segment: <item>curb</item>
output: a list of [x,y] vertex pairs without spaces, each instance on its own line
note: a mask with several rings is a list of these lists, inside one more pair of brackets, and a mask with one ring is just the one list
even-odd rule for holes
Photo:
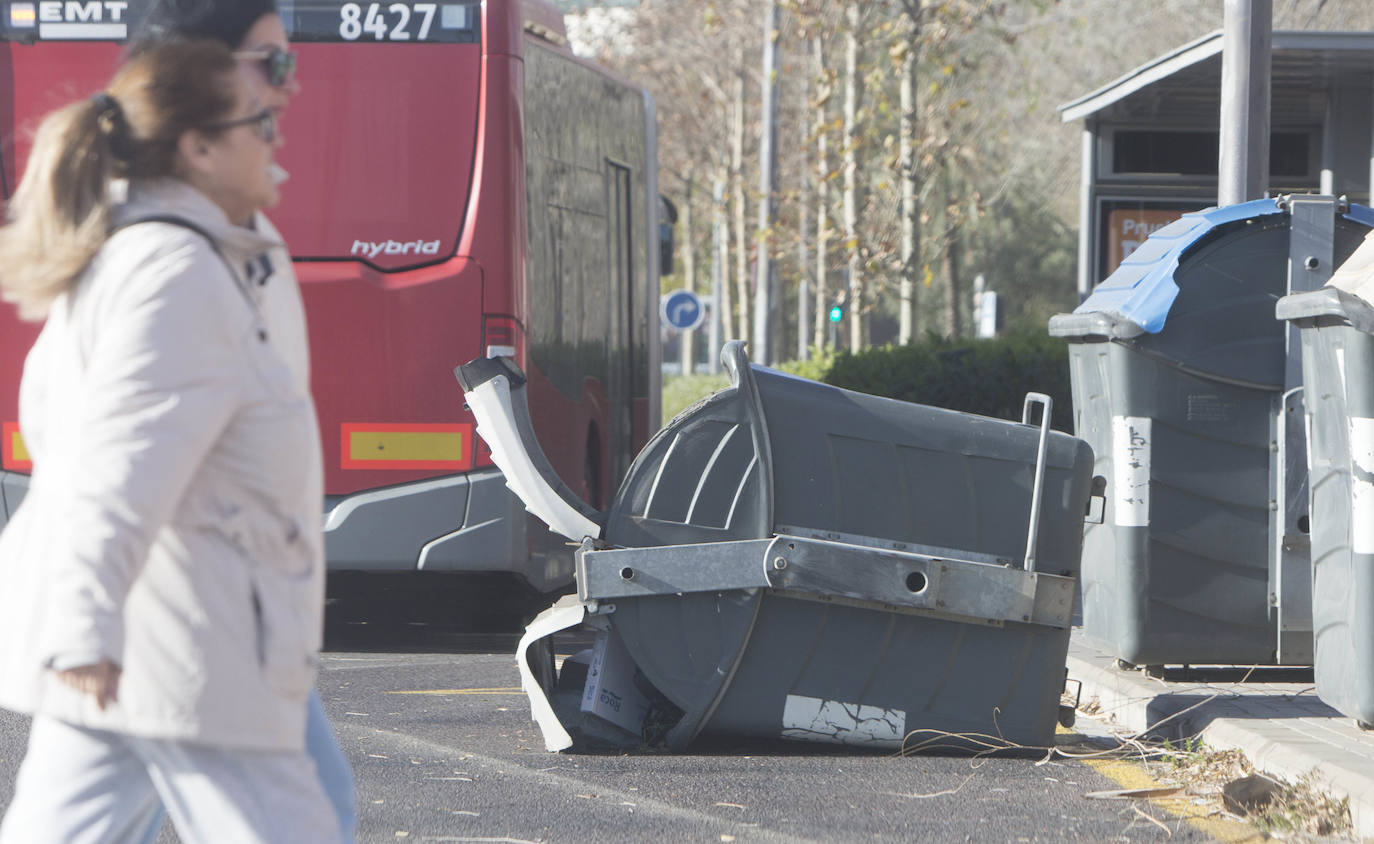
[[1081,684],[1080,707],[1096,699],[1099,709],[1091,716],[1112,721],[1131,732],[1174,741],[1196,737],[1215,749],[1239,749],[1257,769],[1292,782],[1315,772],[1316,781],[1332,794],[1348,799],[1354,833],[1362,839],[1374,838],[1374,736],[1318,699],[1312,682],[1233,682],[1238,669],[1220,669],[1215,673],[1231,675],[1221,682],[1200,673],[1192,677],[1157,679],[1141,672],[1116,669],[1113,659],[1073,637],[1067,661],[1071,692],[1075,681]]

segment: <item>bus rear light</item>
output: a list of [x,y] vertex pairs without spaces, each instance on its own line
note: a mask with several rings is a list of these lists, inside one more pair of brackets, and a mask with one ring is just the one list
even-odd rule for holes
[[523,341],[523,332],[517,320],[508,316],[487,316],[484,321],[484,339],[485,357],[490,358],[503,357],[518,358],[518,353]]
[[27,471],[32,471],[32,461],[23,441],[17,422],[3,422],[3,430],[0,434],[3,438],[2,453],[3,467],[8,470]]
[[430,469],[467,470],[474,466],[474,426],[470,423],[442,424],[397,424],[341,423],[341,466],[345,469]]

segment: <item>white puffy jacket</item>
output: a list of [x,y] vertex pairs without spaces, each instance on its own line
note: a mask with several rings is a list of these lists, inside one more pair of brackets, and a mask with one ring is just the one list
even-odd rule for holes
[[[303,746],[305,699],[315,680],[322,625],[323,585],[321,452],[308,378],[299,291],[290,275],[258,285],[248,267],[266,253],[290,267],[272,229],[260,219],[257,232],[232,225],[209,199],[183,183],[169,180],[132,187],[119,222],[167,214],[192,222],[216,242],[180,225],[148,221],[117,230],[71,290],[56,301],[25,365],[20,394],[20,425],[34,465],[30,491],[0,538],[0,705],[98,729],[240,749],[297,749]],[[49,668],[93,662],[104,656],[123,666],[118,701],[102,713],[91,699],[58,683]]]

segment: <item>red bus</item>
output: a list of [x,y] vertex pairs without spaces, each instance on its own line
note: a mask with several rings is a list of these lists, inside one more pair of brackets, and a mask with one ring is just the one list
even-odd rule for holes
[[[365,3],[279,0],[279,9],[299,55],[302,90],[285,118],[281,163],[291,175],[272,217],[292,251],[306,306],[311,341],[312,379],[325,451],[324,521],[330,570],[510,572],[545,592],[572,580],[571,549],[525,512],[477,439],[452,369],[478,356],[509,355],[526,371],[536,433],[562,479],[588,501],[604,507],[647,435],[658,428],[658,247],[655,110],[646,92],[571,53],[559,11],[541,0]],[[94,91],[110,76],[147,0],[0,2],[0,189],[8,198],[22,170],[32,130],[46,111]],[[2,488],[5,519],[23,496],[29,466],[17,425],[17,390],[23,359],[39,327],[19,322],[8,307],[0,315],[0,420],[4,423]]]

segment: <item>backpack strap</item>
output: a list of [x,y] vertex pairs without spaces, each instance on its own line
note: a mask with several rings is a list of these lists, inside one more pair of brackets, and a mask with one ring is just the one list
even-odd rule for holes
[[221,249],[218,243],[204,228],[190,220],[179,216],[168,214],[156,214],[139,217],[122,222],[112,227],[109,233],[110,237],[124,229],[145,223],[164,223],[187,229],[201,236],[224,264],[237,288],[258,321],[258,334],[260,340],[267,341],[267,332],[265,326],[265,319],[257,302],[252,296],[245,283]]

